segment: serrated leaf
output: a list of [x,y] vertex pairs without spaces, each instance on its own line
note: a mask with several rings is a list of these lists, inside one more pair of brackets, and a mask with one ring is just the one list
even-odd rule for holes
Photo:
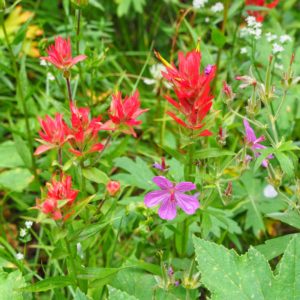
[[235,300],[250,300],[248,299],[263,300],[268,299],[269,292],[272,287],[272,272],[266,260],[263,255],[253,248],[250,248],[246,254],[240,256],[233,250],[229,250],[220,245],[197,238],[194,237],[194,243],[196,256],[198,264],[198,268],[201,273],[201,280],[206,287],[212,292],[211,300],[222,300],[226,299]]

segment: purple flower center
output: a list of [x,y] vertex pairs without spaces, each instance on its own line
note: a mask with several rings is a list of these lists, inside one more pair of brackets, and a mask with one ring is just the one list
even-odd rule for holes
[[209,65],[206,66],[205,71],[204,72],[206,76],[207,74],[207,76],[212,72],[213,66],[209,64]]

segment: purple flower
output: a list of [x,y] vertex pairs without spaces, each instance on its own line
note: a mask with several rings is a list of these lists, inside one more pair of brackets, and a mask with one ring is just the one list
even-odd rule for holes
[[160,204],[160,207],[158,211],[160,218],[168,220],[171,220],[175,218],[177,213],[176,207],[179,206],[185,213],[190,214],[194,214],[199,207],[199,203],[197,197],[185,194],[184,192],[195,190],[196,186],[191,182],[181,182],[175,185],[163,176],[157,176],[153,178],[153,181],[161,190],[152,191],[145,195],[144,202],[147,207],[152,207]]
[[[246,136],[246,140],[248,144],[248,145],[254,153],[255,156],[257,157],[261,155],[261,153],[257,150],[261,149],[265,149],[266,147],[259,143],[265,140],[265,138],[264,136],[260,136],[258,139],[256,136],[253,129],[251,127],[249,123],[245,118],[243,121],[245,129]],[[266,159],[263,160],[262,165],[263,167],[267,167],[268,165],[268,159],[272,159],[273,157],[273,155],[269,155]],[[247,160],[251,160],[251,157],[247,156]]]
[[161,165],[160,163],[156,163],[156,161],[152,166],[152,167],[157,169],[161,171],[167,171],[168,169],[167,165],[166,164],[165,159],[163,156],[161,159]]
[[213,65],[209,65],[211,64],[207,65],[204,71],[205,75],[207,75],[207,76],[211,73],[213,69]]

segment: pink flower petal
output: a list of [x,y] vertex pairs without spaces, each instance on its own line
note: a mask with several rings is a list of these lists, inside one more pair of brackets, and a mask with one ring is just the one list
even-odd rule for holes
[[176,191],[183,192],[190,191],[196,189],[196,185],[194,183],[190,182],[181,182],[175,186]]
[[42,145],[38,146],[38,147],[34,153],[34,155],[39,155],[51,149],[55,148],[55,145]]
[[72,59],[72,65],[74,65],[81,61],[85,60],[87,57],[86,55],[79,55],[75,57]]
[[144,198],[144,202],[147,207],[152,207],[158,205],[160,202],[168,200],[170,198],[170,194],[165,190],[156,190],[158,191],[153,191],[146,194]]
[[194,214],[195,212],[199,207],[199,203],[198,199],[194,196],[187,195],[183,193],[179,192],[176,192],[175,195],[175,199],[176,197],[177,204],[185,213],[190,214]]
[[249,123],[245,118],[243,121],[245,129],[247,142],[252,143],[256,141],[256,139],[257,139],[253,129],[251,127]]
[[152,180],[153,182],[163,190],[167,190],[168,189],[173,188],[173,184],[166,178],[163,176],[155,176]]
[[176,209],[176,205],[175,201],[172,201],[168,199],[169,200],[164,200],[161,205],[158,211],[160,218],[167,220],[171,220],[175,218],[177,213]]

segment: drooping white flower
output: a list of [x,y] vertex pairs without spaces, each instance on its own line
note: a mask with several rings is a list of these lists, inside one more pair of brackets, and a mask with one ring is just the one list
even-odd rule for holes
[[281,43],[283,43],[292,41],[292,39],[289,35],[285,34],[283,35],[281,35],[279,39]]
[[198,9],[204,7],[205,5],[208,1],[209,0],[193,0],[193,7]]
[[33,223],[32,221],[26,221],[25,223],[25,227],[28,229],[30,229],[32,227]]
[[277,39],[278,36],[275,34],[271,34],[273,33],[269,32],[267,33],[266,34],[266,38],[268,42],[272,42],[272,41]]
[[21,238],[25,237],[27,233],[27,230],[25,228],[21,228],[20,231],[20,233],[19,234]]
[[276,43],[273,44],[273,49],[272,50],[274,54],[276,54],[282,52],[284,49],[280,44]]
[[55,79],[54,75],[50,72],[48,72],[47,75],[47,79],[50,81],[54,81]]
[[219,2],[218,2],[211,7],[211,11],[215,13],[220,12],[224,10],[224,6],[223,3]]
[[246,47],[242,47],[240,50],[240,53],[243,54],[244,54],[248,53],[248,49]]
[[264,188],[263,193],[266,198],[275,198],[278,194],[278,193],[274,187],[271,185],[269,184]]
[[21,253],[17,253],[15,256],[17,260],[23,260],[24,259],[24,255]]

